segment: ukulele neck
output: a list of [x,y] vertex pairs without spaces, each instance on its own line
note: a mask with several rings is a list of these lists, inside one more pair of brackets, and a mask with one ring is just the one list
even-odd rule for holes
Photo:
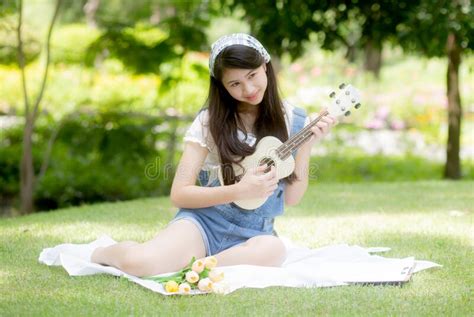
[[328,114],[328,110],[325,110],[319,114],[317,118],[312,121],[305,127],[293,136],[280,146],[276,150],[280,159],[284,160],[288,158],[294,150],[295,151],[301,147],[304,143],[310,139],[313,134],[311,128],[315,126],[324,116]]

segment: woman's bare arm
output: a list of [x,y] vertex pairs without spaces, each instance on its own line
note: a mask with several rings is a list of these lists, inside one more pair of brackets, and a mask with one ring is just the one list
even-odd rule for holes
[[294,172],[298,179],[291,184],[287,184],[285,188],[285,205],[294,205],[298,204],[306,191],[308,186],[309,164],[311,148],[311,143],[306,143],[298,150],[295,159],[295,168]]
[[[292,183],[287,185],[285,189],[285,204],[290,205],[294,205],[298,204],[306,191],[308,186],[310,155],[312,146],[319,140],[324,137],[337,122],[337,119],[331,116],[324,116],[311,130],[314,135],[310,140],[301,146],[296,155],[295,160],[295,169],[294,171],[298,179]],[[318,117],[316,113],[312,118]]]
[[197,177],[206,157],[208,153],[208,149],[203,147],[196,143],[192,142],[186,142],[184,151],[178,166],[172,185],[170,197],[173,204],[179,208],[202,208],[231,202],[237,200],[238,192],[235,185],[212,187],[202,187],[196,185]]

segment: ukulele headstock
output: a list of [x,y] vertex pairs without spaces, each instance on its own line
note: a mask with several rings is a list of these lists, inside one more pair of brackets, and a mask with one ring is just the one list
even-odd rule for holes
[[359,90],[349,84],[344,84],[339,85],[339,92],[332,92],[329,96],[333,99],[327,110],[330,115],[334,116],[338,116],[342,115],[349,116],[352,108],[358,109],[361,105],[361,101],[360,94]]

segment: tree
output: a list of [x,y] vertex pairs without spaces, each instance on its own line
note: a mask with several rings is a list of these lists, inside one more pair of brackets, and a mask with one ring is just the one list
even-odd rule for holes
[[398,42],[407,52],[415,52],[428,57],[443,56],[447,57],[448,63],[446,76],[448,107],[448,133],[446,155],[446,162],[444,170],[444,178],[457,179],[461,178],[460,143],[462,112],[461,99],[459,89],[459,69],[463,55],[471,53],[474,48],[474,11],[470,0],[422,0],[420,5],[410,11],[410,15],[406,22],[398,25]]
[[84,5],[83,10],[86,17],[87,24],[91,27],[97,27],[97,23],[95,17],[95,16],[100,4],[100,0],[88,0],[86,4]]
[[243,8],[246,12],[245,16],[249,23],[254,34],[259,38],[274,52],[279,56],[286,51],[293,58],[299,57],[303,51],[303,43],[308,40],[312,34],[318,34],[322,49],[333,50],[340,48],[346,48],[346,58],[354,63],[356,51],[363,51],[365,55],[364,68],[378,77],[382,62],[382,45],[397,33],[396,26],[406,20],[408,14],[407,7],[419,1],[400,0],[360,1],[349,0],[309,1],[300,1],[284,0],[276,2],[267,0],[257,0],[253,1],[237,0],[229,4],[224,0],[223,5],[229,5],[232,9]]
[[132,2],[124,1],[136,17],[134,21],[124,17],[118,16],[104,18],[100,13],[103,9],[101,3],[98,9],[96,21],[103,34],[89,47],[88,62],[92,63],[98,55],[107,50],[108,56],[119,59],[131,71],[138,73],[162,73],[159,68],[163,63],[173,61],[180,61],[187,51],[201,51],[208,45],[204,29],[209,23],[207,5],[196,1],[161,3],[157,1],[146,0],[147,5],[134,8]]
[[[32,143],[32,137],[36,121],[39,114],[39,107],[45,90],[48,75],[50,55],[50,41],[54,25],[58,15],[62,0],[57,0],[54,12],[48,31],[46,43],[46,65],[43,74],[40,90],[33,104],[30,104],[28,96],[25,69],[25,61],[23,49],[22,32],[23,21],[22,18],[23,1],[19,0],[18,11],[18,25],[17,29],[18,49],[18,62],[21,72],[24,101],[25,123],[23,134],[22,151],[22,156],[20,164],[20,197],[21,201],[20,212],[22,214],[32,213],[33,209],[33,196],[37,180],[33,166]],[[44,171],[48,159],[44,159],[41,171]]]
[[366,68],[372,69],[376,74],[381,64],[380,49],[385,41],[397,42],[406,52],[415,52],[428,57],[439,56],[446,56],[448,60],[447,81],[448,111],[448,129],[447,156],[444,174],[446,178],[457,179],[461,177],[461,170],[459,154],[462,112],[459,90],[459,69],[462,55],[470,53],[474,46],[474,16],[471,0],[419,0],[411,1],[401,0],[359,1],[355,0],[337,1],[333,0],[321,1],[299,1],[283,0],[276,2],[265,0],[244,1],[235,0],[229,4],[227,0],[221,2],[233,8],[243,8],[246,12],[245,16],[251,27],[253,33],[268,47],[279,56],[286,51],[293,58],[299,57],[303,51],[303,43],[307,41],[312,33],[318,33],[322,48],[332,50],[342,46],[346,47],[350,59],[357,44],[366,48]]

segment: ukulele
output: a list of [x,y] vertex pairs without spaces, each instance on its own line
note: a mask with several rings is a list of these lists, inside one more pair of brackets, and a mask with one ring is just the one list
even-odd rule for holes
[[[255,152],[251,155],[246,157],[239,164],[233,164],[232,167],[237,181],[242,178],[246,170],[260,166],[267,165],[266,173],[270,170],[271,166],[275,166],[276,176],[280,179],[287,177],[292,173],[295,167],[295,161],[292,153],[310,139],[313,134],[311,128],[326,115],[330,115],[335,117],[343,115],[349,116],[352,108],[358,109],[361,105],[359,91],[351,85],[340,84],[338,93],[333,92],[329,95],[333,99],[328,109],[322,112],[304,128],[283,143],[277,138],[272,136],[268,136],[261,139],[256,146]],[[252,210],[257,208],[264,204],[267,198],[257,198],[234,201],[235,204],[243,209]],[[224,184],[222,168],[220,168],[218,175],[221,184]]]

